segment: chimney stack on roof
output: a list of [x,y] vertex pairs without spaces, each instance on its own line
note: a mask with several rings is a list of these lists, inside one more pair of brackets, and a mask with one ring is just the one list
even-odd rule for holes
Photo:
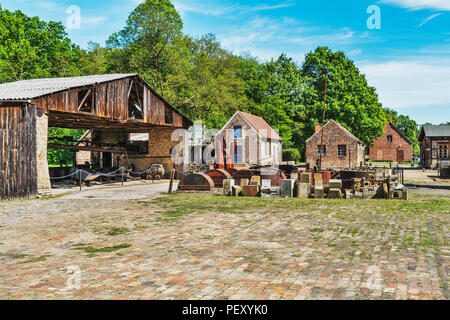
[[315,123],[315,133],[317,133],[320,129],[320,124],[319,123]]

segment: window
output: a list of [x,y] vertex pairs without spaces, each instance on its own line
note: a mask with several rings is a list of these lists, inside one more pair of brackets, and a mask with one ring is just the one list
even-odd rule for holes
[[447,146],[439,146],[439,158],[440,160],[444,160],[448,158],[448,150]]
[[144,86],[136,81],[132,81],[128,93],[128,115],[129,119],[140,119],[140,120],[144,119]]
[[126,148],[128,154],[148,154],[149,148],[149,133],[130,133],[128,136],[128,140]]
[[171,124],[173,123],[172,116],[172,110],[166,106],[165,109],[165,124]]
[[388,135],[387,138],[387,142],[392,143],[393,141],[393,136],[392,135]]
[[[326,145],[324,145],[323,148],[323,156],[325,157],[327,152],[326,149]],[[318,156],[322,155],[321,154],[321,147],[319,144],[318,149]]]
[[78,91],[78,111],[83,112],[90,113],[94,113],[95,109],[94,107],[95,105],[95,101],[94,97],[95,97],[93,88],[85,88],[87,89],[82,89]]
[[346,145],[338,145],[338,156],[341,157],[346,157]]
[[235,126],[234,129],[234,137],[235,139],[240,138],[242,138],[242,127],[240,126]]

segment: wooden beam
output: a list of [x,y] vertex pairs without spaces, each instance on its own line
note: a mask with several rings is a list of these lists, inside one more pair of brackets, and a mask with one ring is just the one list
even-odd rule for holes
[[115,153],[126,154],[125,150],[108,149],[79,146],[60,145],[56,144],[49,144],[47,148],[52,149],[59,149],[77,151],[82,151],[101,152]]

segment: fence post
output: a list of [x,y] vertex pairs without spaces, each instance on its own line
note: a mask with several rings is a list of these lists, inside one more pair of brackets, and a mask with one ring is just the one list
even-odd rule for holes
[[124,181],[124,177],[123,166],[121,169],[121,186],[123,186]]
[[82,187],[81,174],[81,170],[79,170],[79,181],[80,191],[82,191]]
[[171,169],[170,179],[169,188],[169,194],[172,194],[173,190],[171,189],[173,189],[173,185],[175,174],[175,169]]

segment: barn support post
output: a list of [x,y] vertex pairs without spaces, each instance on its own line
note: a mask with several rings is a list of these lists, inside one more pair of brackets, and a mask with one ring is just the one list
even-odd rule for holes
[[37,163],[36,161],[37,169],[37,182],[38,196],[43,197],[52,196],[51,187],[47,155],[48,133],[48,115],[46,115],[42,109],[36,108],[36,131],[35,135],[36,143]]

